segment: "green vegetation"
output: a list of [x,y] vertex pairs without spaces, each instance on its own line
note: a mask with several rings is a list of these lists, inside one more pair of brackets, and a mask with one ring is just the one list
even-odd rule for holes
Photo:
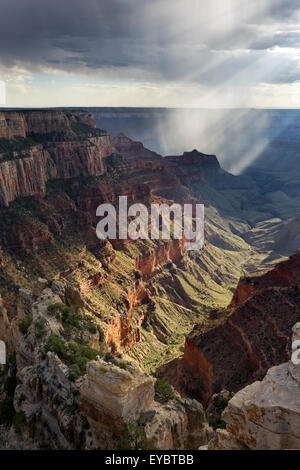
[[97,137],[101,136],[106,135],[106,132],[100,129],[95,128],[79,120],[75,121],[71,121],[71,128],[76,135],[76,137],[82,138],[85,137],[85,138],[88,136]]
[[49,281],[48,279],[46,286],[50,288],[51,288],[54,281],[54,279],[50,279]]
[[[113,317],[119,309],[120,299],[122,299],[122,315],[128,311],[126,304],[128,289],[134,279],[139,280],[141,275],[134,262],[136,258],[155,250],[162,242],[140,240],[125,246],[124,250],[114,250],[108,241],[98,248],[86,249],[84,229],[74,224],[76,203],[88,187],[98,187],[127,179],[120,169],[125,161],[121,156],[113,155],[103,160],[109,169],[105,176],[88,178],[80,177],[68,181],[54,180],[47,183],[47,196],[43,199],[32,197],[18,198],[6,207],[0,208],[1,245],[8,260],[0,273],[0,287],[2,293],[16,296],[19,287],[31,287],[34,280],[39,276],[50,280],[48,286],[52,286],[52,280],[57,274],[81,263],[83,250],[85,250],[85,265],[70,275],[70,282],[78,283],[96,274],[100,259],[104,273],[103,283],[87,293],[89,307],[99,315],[105,322]],[[152,299],[143,301],[143,305],[136,305],[133,315],[137,318],[146,318],[140,332],[142,337],[130,351],[130,355],[142,365],[145,371],[154,371],[159,366],[181,355],[185,336],[190,333],[196,322],[203,323],[211,309],[228,305],[240,274],[249,272],[248,266],[260,266],[268,257],[268,253],[249,252],[249,247],[240,234],[249,232],[252,237],[255,232],[239,213],[240,207],[249,204],[249,197],[238,198],[240,189],[234,187],[236,176],[228,185],[221,174],[217,191],[208,184],[201,184],[202,197],[218,207],[227,217],[221,217],[213,207],[206,207],[206,229],[209,241],[201,253],[189,252],[174,264],[170,262],[156,267],[146,287]],[[81,335],[84,330],[93,334],[98,328],[100,345],[104,336],[102,329],[77,311],[60,303],[60,308],[53,307],[53,315],[57,311],[63,323],[64,341],[71,341],[76,334],[76,342],[83,345]],[[25,226],[51,237],[51,244],[38,242],[38,250],[32,249],[32,237],[24,237],[25,250],[13,228],[16,224],[21,231]],[[14,143],[14,152],[17,147],[51,140],[55,142],[62,137],[58,132],[50,135],[33,135],[24,142],[20,139]],[[262,246],[260,238],[265,239],[267,232],[272,235],[273,222],[270,228],[259,226],[254,245]],[[73,130],[83,135],[93,133],[90,127],[75,123]],[[260,217],[269,218],[267,213],[246,210],[251,221]],[[282,200],[282,195],[275,192],[268,203],[273,207]],[[7,148],[8,141],[3,142],[5,151],[11,150],[11,139]],[[200,185],[195,183],[194,193],[196,201]],[[137,182],[143,182],[144,174],[137,174]],[[80,368],[73,366],[74,371],[79,374]]]
[[97,332],[97,326],[93,321],[89,321],[87,325],[87,327],[88,331],[92,334],[96,334]]
[[121,155],[113,153],[114,154],[112,154],[105,158],[105,163],[107,167],[107,168],[112,169],[119,166],[120,165],[124,164],[124,159]]
[[12,159],[22,158],[28,155],[28,151],[35,143],[30,139],[24,138],[20,136],[17,136],[11,139],[4,138],[0,138],[0,147],[1,161],[14,160]]
[[27,332],[32,322],[32,315],[30,314],[26,315],[25,316],[23,319],[19,320],[18,325],[19,330],[23,335],[27,334]]
[[61,337],[56,334],[52,333],[49,337],[45,346],[45,352],[51,351],[52,352],[56,354],[59,358],[63,360],[67,358],[67,347],[66,343]]
[[46,322],[45,318],[44,318],[40,316],[35,320],[34,325],[36,333],[37,338],[41,338],[42,337],[46,334],[47,330],[46,325],[47,322]]
[[99,331],[100,338],[99,343],[103,342],[104,334],[100,326],[98,326],[92,318],[84,315],[79,307],[69,306],[62,303],[56,303],[48,306],[47,310],[49,314],[55,316],[62,321],[65,326],[68,326],[74,329],[83,331],[88,330],[91,334],[95,334]]
[[225,429],[226,427],[226,423],[222,420],[221,416],[224,410],[227,406],[229,401],[233,397],[234,393],[231,392],[228,398],[224,397],[225,396],[218,395],[214,398],[213,405],[214,408],[213,417],[209,417],[208,422],[211,427],[215,430],[218,428]]
[[83,317],[80,311],[77,307],[69,306],[66,305],[62,303],[56,303],[48,306],[47,310],[50,315],[53,315],[60,319],[65,323],[76,328],[79,328],[83,319]]
[[104,332],[102,328],[101,329],[100,325],[97,325],[97,329],[99,333],[99,344],[103,343],[104,339]]
[[17,434],[22,434],[22,430],[24,426],[26,423],[26,419],[25,415],[22,411],[20,412],[16,412],[13,418],[12,423]]
[[143,427],[137,422],[132,422],[125,426],[121,439],[121,450],[148,450],[148,444],[145,431]]
[[58,335],[53,333],[49,337],[45,346],[45,352],[49,351],[53,352],[65,363],[69,366],[70,379],[74,380],[80,376],[85,374],[86,370],[86,365],[89,361],[94,360],[102,353],[96,350],[91,348],[85,344],[81,344],[76,341],[66,342]]
[[134,273],[134,277],[136,280],[140,280],[142,276],[142,274],[139,270],[135,270]]
[[161,403],[164,403],[169,401],[175,399],[175,396],[174,391],[171,385],[163,381],[162,379],[158,378],[155,383],[155,400]]
[[118,361],[110,352],[108,352],[104,355],[103,359],[107,362],[111,363],[116,366],[122,369],[126,370],[130,370],[128,364],[122,361]]

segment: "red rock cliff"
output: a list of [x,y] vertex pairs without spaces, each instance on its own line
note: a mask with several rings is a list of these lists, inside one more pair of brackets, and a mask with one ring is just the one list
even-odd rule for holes
[[262,378],[270,367],[288,360],[290,353],[290,331],[292,327],[300,318],[300,251],[287,261],[278,264],[274,269],[262,276],[241,280],[231,306],[225,311],[213,311],[209,321],[202,325],[197,325],[186,340],[183,359],[176,365],[178,376],[176,381],[179,389],[190,395],[199,397],[206,403],[212,394],[218,392],[222,389],[237,391],[246,385]]
[[[5,150],[0,154],[0,205],[6,206],[18,196],[36,195],[41,196],[45,195],[47,181],[53,179],[68,179],[80,176],[100,175],[104,172],[102,159],[115,151],[108,134],[95,128],[95,124],[90,113],[78,112],[73,113],[60,111],[32,111],[23,113],[7,112],[0,113],[0,138],[4,139]],[[16,141],[15,137],[24,139]],[[34,141],[39,141],[35,146]]]
[[239,282],[235,293],[233,297],[231,305],[235,307],[239,305],[250,297],[254,292],[271,286],[282,287],[287,287],[293,285],[297,285],[300,289],[300,249],[296,254],[292,256],[287,260],[275,266],[272,270],[261,276],[257,276],[241,278]]
[[92,114],[84,111],[73,111],[39,110],[34,111],[14,112],[8,111],[0,112],[0,138],[10,139],[14,137],[27,137],[30,133],[41,134],[49,134],[53,132],[63,132],[73,136],[75,135],[74,126],[79,123],[96,129],[96,126]]

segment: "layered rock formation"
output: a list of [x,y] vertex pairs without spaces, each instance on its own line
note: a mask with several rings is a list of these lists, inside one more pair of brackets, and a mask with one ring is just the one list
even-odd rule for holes
[[137,269],[141,271],[144,279],[148,279],[151,275],[156,267],[164,264],[171,259],[174,262],[178,262],[182,258],[184,251],[186,240],[183,238],[178,240],[171,240],[160,245],[157,249],[152,251],[144,256],[139,256],[136,260],[135,265]]
[[154,379],[141,373],[138,367],[133,364],[128,366],[129,370],[124,370],[117,367],[104,361],[98,360],[89,363],[87,367],[87,373],[80,388],[80,400],[79,404],[81,412],[86,416],[91,427],[96,435],[99,443],[105,434],[121,435],[126,424],[137,421],[143,412],[149,408],[154,399]]
[[277,265],[274,269],[264,275],[260,276],[242,279],[239,284],[230,306],[226,309],[212,311],[207,321],[195,326],[192,332],[186,338],[183,358],[176,361],[170,367],[166,366],[160,371],[160,375],[166,378],[180,390],[188,395],[196,397],[207,403],[211,395],[223,389],[235,392],[241,389],[245,385],[262,378],[270,367],[288,359],[290,355],[291,340],[289,333],[292,327],[300,318],[299,302],[300,298],[299,282],[300,278],[299,262],[300,258],[300,251],[288,260]]
[[76,138],[76,130],[72,129],[72,124],[79,124],[93,128],[97,128],[92,115],[93,114],[83,111],[74,111],[68,112],[52,110],[32,110],[28,111],[14,112],[8,111],[0,112],[0,138],[10,139],[16,137],[21,137],[25,138],[33,134],[44,134],[59,133],[69,137]]
[[270,287],[284,287],[295,286],[300,287],[300,250],[294,255],[290,256],[288,260],[276,265],[272,270],[260,276],[247,277],[241,278],[239,282],[231,303],[232,307],[237,307],[251,297],[257,291]]
[[[104,174],[102,159],[115,151],[109,136],[106,132],[97,130],[91,114],[82,112],[66,113],[58,111],[40,111],[38,112],[10,113],[0,113],[0,148],[4,150],[0,155],[0,205],[7,205],[17,197],[34,195],[40,197],[45,195],[47,181],[54,179],[69,179],[80,176],[86,177]],[[15,140],[16,136],[20,140]]]
[[221,169],[218,161],[215,155],[211,155],[203,154],[195,149],[190,152],[185,152],[180,156],[165,156],[164,162],[169,171],[176,172],[176,175],[184,186],[199,181],[203,183],[213,175],[215,175],[219,173]]
[[[207,443],[213,432],[205,423],[202,405],[194,400],[182,400],[177,396],[163,404],[154,400],[154,378],[141,372],[136,363],[116,360],[106,354],[104,360],[100,358],[106,350],[106,344],[99,342],[99,333],[84,309],[80,315],[76,307],[84,305],[80,293],[73,288],[59,281],[53,281],[50,288],[47,280],[39,279],[31,291],[27,290],[20,291],[19,306],[19,326],[21,333],[16,343],[16,364],[8,369],[8,374],[15,375],[13,388],[0,385],[0,395],[6,405],[13,399],[14,426],[24,437],[30,448],[63,449],[118,449],[131,443],[131,439],[135,440],[135,430],[144,436],[144,445],[150,449],[177,449],[196,448]],[[91,354],[95,360],[88,361]],[[8,437],[6,447],[10,446]]]
[[[232,398],[221,416],[226,423],[226,429],[217,431],[216,436],[209,442],[208,449],[215,450],[247,449],[256,450],[277,450],[300,449],[300,366],[291,361],[271,368],[261,382],[255,382],[241,390]],[[300,322],[294,326],[293,341],[300,338]]]
[[[226,209],[232,202],[232,193],[226,200],[223,189],[235,179],[221,169],[215,157],[195,151],[178,156],[163,158],[123,135],[117,136],[112,143],[106,133],[95,128],[89,113],[46,112],[4,113],[0,141],[2,194],[0,252],[0,291],[3,295],[3,305],[0,309],[0,335],[9,342],[9,352],[16,350],[17,387],[14,394],[14,410],[24,426],[24,433],[42,448],[119,448],[126,432],[135,427],[145,435],[150,448],[169,449],[197,448],[207,440],[211,431],[204,423],[203,408],[197,401],[177,399],[163,404],[153,400],[153,377],[146,376],[132,362],[132,357],[149,372],[181,355],[185,335],[201,320],[202,326],[187,338],[184,361],[176,361],[176,368],[168,367],[167,376],[184,394],[207,400],[212,393],[224,387],[236,390],[261,375],[270,364],[282,361],[287,351],[289,324],[297,319],[298,287],[292,287],[298,275],[297,260],[261,286],[256,278],[248,284],[258,286],[247,291],[241,280],[237,297],[229,310],[209,312],[213,306],[228,306],[243,265],[250,254],[250,247],[240,235],[250,227],[243,219],[224,220],[212,206],[215,202]],[[118,195],[128,195],[128,203],[206,203],[207,208],[205,249],[201,252],[185,253],[185,240],[123,240],[99,241],[95,235],[96,209],[103,201],[118,205]],[[19,287],[28,287],[39,275],[52,280],[35,287],[34,292],[20,291],[22,299],[16,310],[16,293]],[[96,322],[96,327],[76,316],[76,307],[83,308],[87,318]],[[58,318],[49,314],[48,305],[62,304]],[[268,343],[263,333],[269,328],[272,336]],[[22,324],[20,332],[18,324],[31,317],[31,325]],[[90,360],[86,376],[82,369],[86,360]],[[214,184],[222,189],[218,197]],[[248,304],[255,294],[255,306]],[[213,345],[220,347],[220,358]],[[102,360],[96,357],[108,353]]]
[[113,144],[119,153],[125,157],[130,157],[142,160],[146,160],[160,161],[162,157],[156,153],[144,147],[144,146],[141,142],[137,142],[132,140],[122,133],[121,133],[112,139]]

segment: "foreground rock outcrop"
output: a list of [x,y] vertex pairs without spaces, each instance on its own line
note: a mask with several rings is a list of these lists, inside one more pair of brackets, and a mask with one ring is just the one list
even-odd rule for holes
[[[215,450],[245,449],[260,450],[271,450],[300,449],[300,366],[291,361],[271,368],[261,382],[255,382],[241,390],[232,398],[223,413],[222,418],[226,423],[226,430],[217,430],[216,436],[209,442],[208,449]],[[293,327],[293,342],[300,339],[300,322]]]
[[[150,406],[154,399],[154,379],[142,373],[133,363],[128,366],[128,370],[124,370],[112,364],[108,364],[104,361],[98,360],[89,363],[87,367],[87,373],[80,388],[80,408],[82,412],[87,418],[91,426],[96,433],[100,430],[115,434],[122,433],[125,424],[137,420],[144,411]],[[102,439],[100,435],[98,439]]]
[[[1,414],[3,409],[9,410],[8,416],[13,416],[12,425],[4,448],[14,448],[15,431],[22,435],[28,448],[56,449],[108,449],[131,448],[136,436],[144,436],[137,448],[162,449],[195,449],[207,443],[212,436],[212,431],[206,423],[202,405],[195,400],[181,399],[178,395],[166,396],[163,403],[155,401],[155,378],[143,373],[135,362],[122,361],[109,353],[100,326],[84,309],[84,304],[78,290],[60,281],[49,282],[40,278],[31,290],[23,289],[20,293],[18,308],[18,323],[20,335],[15,344],[16,355],[14,360],[10,360],[0,384]],[[13,386],[7,387],[9,376],[13,378]]]

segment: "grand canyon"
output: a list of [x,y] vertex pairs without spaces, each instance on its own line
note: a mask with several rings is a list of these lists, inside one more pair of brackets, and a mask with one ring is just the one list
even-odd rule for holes
[[[113,135],[102,129],[101,118],[113,119],[110,111],[88,109],[0,110],[0,338],[6,343],[7,363],[0,368],[0,447],[7,449],[161,449],[291,449],[300,447],[299,369],[291,362],[292,344],[299,336],[300,266],[299,235],[300,190],[296,180],[297,171],[290,162],[289,170],[274,175],[273,168],[251,167],[237,176],[223,169],[217,156],[188,148],[178,155],[162,155],[125,135],[121,128]],[[205,242],[202,250],[186,251],[186,239],[99,240],[96,235],[96,209],[102,202],[117,205],[119,195],[127,196],[129,203],[142,203],[149,207],[152,203],[203,204],[205,208]],[[127,127],[118,117],[118,126]]]

